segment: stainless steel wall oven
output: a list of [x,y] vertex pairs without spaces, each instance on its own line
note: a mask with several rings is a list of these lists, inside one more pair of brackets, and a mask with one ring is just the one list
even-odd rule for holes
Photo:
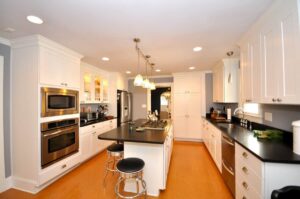
[[74,119],[69,119],[47,122],[41,124],[41,163],[42,169],[74,153],[78,152],[79,148],[79,133],[78,118],[72,118]]
[[41,87],[41,115],[42,117],[53,116],[79,113],[79,92],[75,90],[68,90],[64,89],[52,88],[43,87],[42,89]]

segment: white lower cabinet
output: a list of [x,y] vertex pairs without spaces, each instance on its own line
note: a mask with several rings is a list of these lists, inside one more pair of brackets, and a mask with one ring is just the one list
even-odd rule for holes
[[203,117],[202,122],[203,140],[205,145],[209,152],[211,156],[218,168],[221,173],[222,171],[222,151],[221,140],[222,132],[211,124],[206,120]]
[[300,186],[300,165],[298,164],[279,163],[263,162],[253,155],[247,150],[243,148],[243,147],[236,143],[235,146],[235,158],[236,192],[236,199],[270,199],[272,191],[276,189],[280,189],[286,186],[293,185]]
[[117,123],[116,119],[98,123],[84,127],[80,128],[80,143],[81,161],[84,161],[95,155],[100,152],[107,148],[109,145],[113,143],[113,141],[99,140],[98,137],[101,134],[113,129],[117,127]]

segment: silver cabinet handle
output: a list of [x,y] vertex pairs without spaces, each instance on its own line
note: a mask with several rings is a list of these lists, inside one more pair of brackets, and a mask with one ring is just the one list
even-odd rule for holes
[[233,176],[234,176],[234,171],[233,173],[232,169],[228,168],[225,164],[223,160],[222,163],[222,164],[225,169]]
[[229,73],[228,78],[228,83],[231,83],[231,73]]
[[279,98],[277,98],[277,102],[280,102],[283,101]]
[[247,167],[242,167],[242,171],[246,174],[248,174],[248,170]]
[[242,185],[247,191],[248,189],[248,184],[245,182],[243,182]]
[[244,158],[248,158],[248,154],[245,152],[243,152],[242,155]]
[[271,101],[276,102],[276,99],[274,98],[271,99],[273,100]]
[[224,141],[228,144],[232,146],[234,146],[234,142],[230,141],[230,140],[227,136],[223,135],[222,134],[223,140]]

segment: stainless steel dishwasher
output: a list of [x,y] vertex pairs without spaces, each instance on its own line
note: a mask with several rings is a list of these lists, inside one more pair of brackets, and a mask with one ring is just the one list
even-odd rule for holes
[[235,143],[233,139],[223,133],[222,136],[222,176],[226,184],[230,190],[233,195],[235,196]]

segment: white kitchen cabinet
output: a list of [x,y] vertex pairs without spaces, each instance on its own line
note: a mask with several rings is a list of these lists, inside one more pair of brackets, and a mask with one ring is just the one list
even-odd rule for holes
[[81,161],[84,161],[104,150],[110,145],[114,142],[113,141],[107,140],[99,140],[98,137],[99,135],[111,130],[115,128],[117,128],[117,123],[116,119],[111,119],[113,120],[110,120],[83,127],[80,128],[80,143]]
[[202,111],[201,100],[202,97],[200,93],[176,93],[175,92],[173,102],[174,106],[173,110],[175,111],[173,112],[174,118],[174,130],[175,138],[184,139],[200,139],[202,138],[201,131],[201,115]]
[[237,103],[238,101],[238,97],[239,75],[239,59],[231,58],[227,58],[229,59],[224,59],[216,65],[213,69],[213,102],[232,103]]
[[173,92],[176,93],[198,93],[202,92],[201,85],[203,84],[202,81],[201,73],[197,72],[192,73],[192,72],[188,73],[174,73],[173,75],[174,79],[174,83]]
[[300,58],[298,54],[300,48],[299,15],[299,4],[297,0],[293,0],[287,1],[279,0],[274,2],[261,18],[259,19],[245,35],[240,43],[241,48],[242,72],[243,76],[242,81],[243,91],[243,102],[258,102],[272,104],[300,104],[300,88],[297,84],[297,82],[300,77],[300,67],[297,66],[300,64]]
[[80,87],[80,58],[78,57],[71,56],[67,54],[60,51],[55,50],[52,48],[41,46],[39,54],[40,56],[40,83],[47,86],[63,87],[77,89],[77,91]]
[[203,138],[204,136],[204,141],[205,145],[209,152],[211,156],[218,168],[221,173],[222,171],[222,132],[207,121],[206,119],[202,118],[202,122],[205,124],[201,126],[204,130],[203,134],[204,132]]
[[242,102],[247,103],[256,102],[256,103],[260,102],[261,98],[262,86],[261,87],[262,81],[262,76],[261,53],[261,44],[260,35],[256,34],[251,38],[242,46],[241,47],[240,58],[241,56],[241,72],[242,78],[241,76],[242,84],[241,82],[242,87],[241,91],[242,97]]
[[201,127],[201,116],[205,114],[205,109],[204,102],[205,98],[204,85],[204,73],[198,72],[193,73],[177,73],[173,74],[174,78],[173,109],[174,135],[175,139],[195,140],[199,140],[202,138]]
[[80,75],[81,73],[80,82],[80,103],[85,103],[89,104],[96,103],[109,103],[109,89],[108,74],[93,66],[84,63],[81,64]]

